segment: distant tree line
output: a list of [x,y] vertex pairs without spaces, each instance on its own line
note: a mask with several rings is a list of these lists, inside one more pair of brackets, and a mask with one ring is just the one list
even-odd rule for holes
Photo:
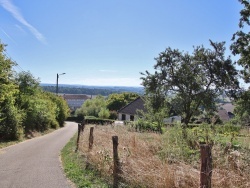
[[[95,88],[77,87],[72,87],[62,86],[64,87],[59,87],[59,93],[72,94],[79,94],[94,95],[98,95],[107,96],[111,94],[116,93],[129,92],[129,90],[123,89],[117,89],[110,87],[112,88]],[[46,91],[54,93],[56,92],[56,86],[41,86],[44,91]],[[140,93],[142,93],[142,91],[137,91]],[[135,92],[134,90],[133,92]]]
[[39,85],[39,80],[35,79],[30,72],[24,72],[16,73],[12,68],[17,64],[14,62],[4,54],[5,49],[5,45],[0,42],[0,140],[7,140],[22,139],[25,135],[29,134],[34,131],[44,131],[50,128],[55,128],[64,126],[64,121],[69,114],[69,109],[67,104],[64,99],[53,94],[48,92],[44,92]]

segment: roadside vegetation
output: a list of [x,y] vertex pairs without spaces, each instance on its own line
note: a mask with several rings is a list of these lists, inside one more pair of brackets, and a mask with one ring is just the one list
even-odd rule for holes
[[89,187],[98,188],[98,187],[102,188],[109,187],[109,185],[103,180],[101,178],[99,174],[96,170],[92,169],[85,169],[85,156],[80,153],[76,153],[75,151],[76,145],[76,134],[67,144],[63,149],[61,152],[61,158],[66,176],[79,188]]
[[21,140],[28,137],[32,137],[37,132],[44,132],[50,129],[56,129],[64,125],[64,121],[69,114],[69,109],[65,100],[51,93],[45,92],[39,87],[39,80],[33,77],[33,75],[29,72],[22,72],[16,73],[14,70],[16,63],[5,55],[5,45],[0,43],[0,142],[3,142],[17,140]]
[[[168,126],[162,134],[150,132],[137,132],[132,125],[128,126],[114,126],[90,125],[86,126],[84,131],[80,138],[80,144],[78,153],[73,152],[76,147],[76,140],[71,140],[71,144],[67,154],[70,157],[64,166],[66,174],[71,172],[79,177],[72,177],[68,176],[71,180],[82,182],[78,178],[89,178],[88,175],[78,175],[74,173],[75,164],[81,173],[89,173],[89,170],[98,174],[95,178],[104,180],[108,185],[112,185],[113,181],[113,155],[112,136],[118,136],[119,140],[118,150],[122,173],[119,187],[199,187],[200,167],[200,160],[199,141],[203,141],[207,139],[213,143],[212,149],[213,163],[213,167],[212,186],[221,188],[228,187],[249,187],[250,169],[250,141],[250,131],[246,128],[241,128],[229,122],[227,124],[214,127],[204,124],[197,127],[187,129],[187,138],[189,142],[182,138],[182,128],[180,124],[173,126]],[[93,148],[89,151],[89,128],[94,126],[94,143]],[[95,187],[95,183],[83,184],[87,187]],[[73,158],[78,158],[78,163],[73,162]],[[75,155],[75,157],[69,155]]]

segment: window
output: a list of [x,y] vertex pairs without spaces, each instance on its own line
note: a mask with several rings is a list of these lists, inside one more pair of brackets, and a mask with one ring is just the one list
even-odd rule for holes
[[123,121],[126,120],[126,115],[124,114],[122,114],[122,119]]
[[130,115],[130,121],[134,121],[134,116],[132,115]]

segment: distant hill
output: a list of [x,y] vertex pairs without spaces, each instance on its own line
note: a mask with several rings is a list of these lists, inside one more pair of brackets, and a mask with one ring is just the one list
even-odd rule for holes
[[[106,96],[113,93],[131,92],[135,93],[142,94],[144,93],[144,88],[142,87],[135,87],[117,86],[92,86],[80,85],[76,85],[60,84],[58,89],[59,91],[59,93],[72,94],[78,94],[97,95],[102,95]],[[55,93],[56,91],[56,84],[51,84],[41,83],[40,86],[46,91]]]

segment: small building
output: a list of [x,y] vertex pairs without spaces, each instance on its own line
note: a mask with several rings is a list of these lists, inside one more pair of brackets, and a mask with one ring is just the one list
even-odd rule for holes
[[235,117],[233,116],[235,116],[233,112],[235,107],[232,103],[225,103],[220,105],[218,110],[218,114],[221,120],[225,122],[225,121],[229,121],[231,119]]
[[75,109],[80,108],[87,99],[91,99],[92,98],[88,96],[83,94],[64,94],[63,97],[67,102],[67,103],[71,110],[77,110]]
[[118,120],[121,121],[134,121],[135,119],[135,115],[136,115],[138,110],[141,110],[145,112],[145,109],[144,104],[145,104],[141,97],[136,98],[134,101],[133,101],[119,110],[118,113]]
[[180,116],[174,115],[176,116],[173,116],[166,118],[163,119],[163,122],[166,124],[172,123],[181,122],[181,116]]

